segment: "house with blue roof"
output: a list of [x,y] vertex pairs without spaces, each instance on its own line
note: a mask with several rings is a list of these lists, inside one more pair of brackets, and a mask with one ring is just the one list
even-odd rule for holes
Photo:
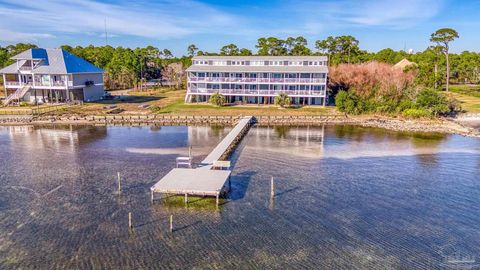
[[34,103],[62,103],[74,101],[93,101],[101,99],[104,94],[103,74],[103,70],[85,60],[59,48],[51,49],[33,48],[12,57],[14,63],[0,70],[3,78],[5,93],[5,99],[3,103],[7,105],[24,101]]

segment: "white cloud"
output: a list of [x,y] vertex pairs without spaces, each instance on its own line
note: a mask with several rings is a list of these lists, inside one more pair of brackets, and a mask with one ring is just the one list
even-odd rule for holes
[[308,0],[279,0],[275,3],[264,4],[260,1],[247,6],[233,7],[228,4],[209,5],[196,0],[159,0],[154,3],[144,0],[136,1],[118,0],[105,3],[98,0],[23,0],[2,0],[0,4],[0,41],[30,41],[74,34],[100,37],[104,36],[104,21],[107,20],[108,37],[129,36],[156,39],[186,38],[195,35],[214,34],[219,36],[240,36],[242,40],[264,36],[316,35],[322,33],[359,27],[366,28],[407,29],[420,24],[436,16],[442,9],[445,0],[326,0],[322,1]]
[[[234,16],[229,15],[202,3],[191,0],[181,0],[177,1],[169,0],[153,3],[138,1],[137,2],[122,0],[116,3],[102,3],[91,0],[75,0],[71,1],[55,0],[46,0],[40,1],[28,0],[20,2],[13,0],[6,0],[0,6],[0,25],[11,33],[11,37],[21,39],[22,35],[33,36],[26,33],[77,33],[94,32],[100,34],[104,32],[105,18],[107,22],[107,28],[109,35],[126,35],[151,38],[163,39],[179,37],[195,33],[206,33],[218,30],[228,25],[235,24]],[[6,40],[3,31],[0,40]]]
[[349,27],[353,26],[364,27],[368,27],[377,26],[389,28],[408,28],[420,24],[426,20],[430,19],[438,14],[443,6],[445,0],[372,0],[364,1],[341,0],[337,1],[310,1],[301,5],[292,4],[292,8],[299,14],[303,14],[306,19],[306,27],[313,22],[320,24],[329,25],[332,27]]
[[12,42],[21,42],[19,41],[28,42],[35,42],[39,40],[40,39],[49,38],[53,38],[54,36],[50,34],[44,33],[37,33],[19,32],[11,31],[7,29],[4,29],[0,28],[1,37],[0,35],[0,37],[1,41]]

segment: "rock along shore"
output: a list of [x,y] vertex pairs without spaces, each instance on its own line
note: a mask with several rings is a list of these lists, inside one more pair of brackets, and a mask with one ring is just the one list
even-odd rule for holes
[[[426,120],[410,120],[373,116],[321,115],[316,116],[260,116],[256,117],[257,124],[261,126],[287,125],[298,126],[311,126],[327,124],[337,124],[356,125],[366,127],[374,127],[397,131],[457,134],[465,136],[480,137],[480,131],[449,118]],[[100,125],[233,125],[243,116],[196,116],[174,115],[124,115],[92,116],[77,116],[73,115],[63,116],[41,116],[37,117],[27,116],[0,116],[0,125],[35,125],[58,124],[76,124],[83,125],[87,124]]]

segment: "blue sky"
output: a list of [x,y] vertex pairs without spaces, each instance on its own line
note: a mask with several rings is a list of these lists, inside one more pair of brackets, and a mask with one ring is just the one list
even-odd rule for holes
[[144,1],[110,0],[106,1],[84,0],[0,0],[0,45],[22,42],[31,42],[43,47],[57,47],[63,44],[86,46],[90,44],[105,45],[104,25],[106,20],[109,44],[113,46],[135,47],[148,45],[171,49],[175,55],[185,54],[187,45],[193,43],[203,51],[218,51],[224,44],[233,43],[253,50],[258,37],[271,36],[282,38],[302,35],[308,39],[310,48],[314,48],[314,41],[332,35],[352,35],[359,39],[361,48],[371,51],[377,51],[383,48],[424,50],[429,44],[429,35],[438,28],[451,27],[459,32],[461,38],[452,44],[452,51],[459,52],[465,50],[480,51],[480,0],[464,0],[460,1],[448,0],[317,0],[268,0],[264,1],[176,0]]

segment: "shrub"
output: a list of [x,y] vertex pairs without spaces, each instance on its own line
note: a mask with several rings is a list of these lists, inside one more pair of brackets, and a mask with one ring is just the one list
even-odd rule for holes
[[413,109],[415,108],[415,104],[412,100],[408,99],[402,99],[397,106],[396,111],[398,113],[403,112],[409,109]]
[[419,109],[411,108],[409,109],[405,109],[407,110],[403,111],[403,116],[407,117],[408,118],[415,118],[430,117],[432,113],[425,109]]
[[454,113],[457,112],[461,112],[462,110],[461,104],[460,101],[453,97],[454,96],[449,96],[447,102],[449,110],[449,111]]
[[419,108],[423,108],[431,112],[435,116],[442,114],[448,113],[449,111],[448,101],[444,94],[432,89],[427,88],[420,92],[416,99],[416,103]]
[[209,102],[214,105],[218,106],[222,106],[224,105],[226,101],[225,96],[217,92],[217,93],[212,94],[209,99]]
[[375,111],[379,113],[391,113],[395,112],[398,106],[398,102],[395,102],[397,101],[390,99],[392,100],[386,100],[379,102],[375,103],[373,102],[369,102],[372,104],[368,107],[368,111]]
[[274,102],[277,106],[278,105],[283,108],[283,107],[287,107],[291,105],[291,98],[285,93],[281,93],[274,98]]
[[351,114],[358,114],[362,112],[366,106],[362,101],[359,105],[359,100],[357,96],[355,94],[342,90],[336,96],[335,100],[337,108],[342,112],[348,113]]
[[156,113],[160,111],[161,109],[161,107],[157,105],[153,105],[149,107],[149,108],[152,113]]
[[347,104],[346,104],[348,97],[348,92],[343,90],[340,90],[335,97],[335,104],[339,111],[345,112]]
[[341,64],[335,67],[330,67],[329,78],[329,87],[332,89],[345,89],[359,97],[364,101],[372,97],[377,99],[386,98],[398,101],[404,97],[409,95],[414,85],[414,72],[404,72],[401,70],[393,68],[393,66],[388,64],[375,62],[360,64]]
[[26,107],[30,104],[27,102],[23,101],[21,102],[20,102],[19,106],[22,107]]

